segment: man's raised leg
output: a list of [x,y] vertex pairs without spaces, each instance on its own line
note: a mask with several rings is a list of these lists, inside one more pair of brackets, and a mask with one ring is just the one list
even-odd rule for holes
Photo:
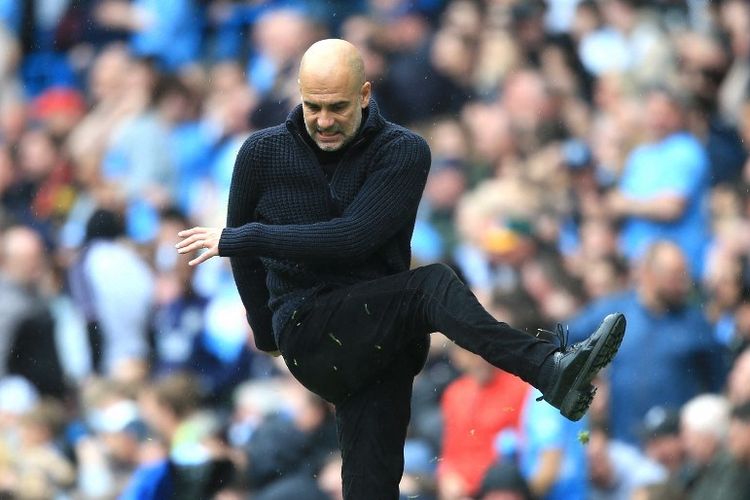
[[447,266],[437,264],[416,269],[410,272],[405,288],[409,290],[418,290],[421,295],[417,312],[431,327],[442,332],[462,347],[481,356],[494,365],[517,375],[541,390],[543,398],[571,420],[580,420],[590,406],[594,392],[592,381],[596,374],[614,358],[625,332],[626,322],[624,315],[616,312],[605,317],[599,327],[585,340],[569,346],[564,329],[558,325],[557,343],[543,342],[494,319],[479,303],[470,291]]
[[489,314],[449,267],[435,264],[339,289],[315,298],[281,336],[279,347],[293,374],[312,391],[335,403],[361,390],[408,347],[424,341],[427,332],[440,331],[458,345],[482,357],[495,366],[518,376],[541,390],[545,399],[572,420],[579,420],[588,408],[594,389],[591,382],[596,373],[614,357],[624,334],[625,318],[620,314],[610,315],[587,340],[568,347],[564,338],[554,343],[515,329]]

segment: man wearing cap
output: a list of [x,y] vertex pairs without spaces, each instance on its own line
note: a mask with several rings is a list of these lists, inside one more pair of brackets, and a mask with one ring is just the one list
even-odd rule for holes
[[412,381],[425,359],[430,332],[440,331],[462,347],[540,388],[544,398],[570,419],[581,419],[592,399],[594,375],[613,358],[624,334],[625,318],[620,314],[609,314],[589,338],[575,346],[531,336],[493,318],[446,265],[432,265],[410,270],[410,242],[417,210],[430,166],[430,151],[423,138],[382,118],[365,77],[363,60],[355,47],[346,41],[330,39],[314,43],[302,57],[299,72],[300,103],[283,124],[253,133],[241,148],[236,161],[230,193],[226,228],[194,228],[180,232],[179,252],[206,251],[191,261],[194,266],[216,255],[230,256],[234,277],[259,349],[283,357],[292,374],[307,388],[335,404],[345,499],[397,499],[403,467],[403,447],[409,420]]
[[680,436],[679,413],[672,409],[659,406],[654,406],[645,414],[640,431],[644,452],[648,457],[664,466],[672,474],[677,473],[684,464],[685,454]]

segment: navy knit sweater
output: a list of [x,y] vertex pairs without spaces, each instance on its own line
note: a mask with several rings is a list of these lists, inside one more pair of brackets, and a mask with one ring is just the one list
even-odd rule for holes
[[424,139],[404,128],[384,120],[371,99],[359,131],[343,155],[329,183],[319,164],[313,149],[306,140],[301,104],[294,109],[283,124],[253,133],[241,147],[236,160],[230,189],[227,222],[219,243],[219,255],[230,257],[234,277],[259,349],[267,351],[276,350],[278,334],[297,308],[319,291],[377,278],[407,270],[411,260],[410,242],[418,206],[430,166],[430,151]]

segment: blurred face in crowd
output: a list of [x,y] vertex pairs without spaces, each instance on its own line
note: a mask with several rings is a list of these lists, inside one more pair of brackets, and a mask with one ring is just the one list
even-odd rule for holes
[[588,296],[594,298],[599,297],[603,297],[615,292],[623,287],[625,283],[625,279],[619,275],[617,270],[612,262],[604,258],[598,258],[586,262],[582,277],[584,288]]
[[130,61],[130,57],[124,47],[118,46],[114,46],[106,49],[99,55],[94,64],[91,71],[89,84],[91,89],[91,93],[97,101],[105,99],[116,98],[124,86],[124,83]]
[[482,385],[489,383],[498,369],[479,356],[455,345],[450,353],[450,358],[452,362],[462,373],[471,377],[479,384]]
[[139,397],[139,408],[140,412],[148,426],[160,436],[167,440],[171,439],[175,424],[176,419],[173,413],[164,405],[159,400],[156,394],[151,390],[145,390]]
[[7,230],[0,240],[0,245],[2,261],[2,270],[8,278],[24,287],[31,287],[44,276],[44,248],[40,237],[32,230],[25,227],[17,226]]
[[645,297],[650,306],[658,310],[675,311],[684,307],[691,285],[685,257],[680,248],[673,244],[664,242],[657,244],[646,258],[642,272],[641,280]]
[[600,218],[590,218],[583,221],[581,227],[581,243],[583,252],[586,257],[592,259],[601,258],[610,255],[615,255],[617,250],[617,233],[610,223]]
[[739,258],[732,255],[727,255],[716,259],[713,263],[707,275],[705,285],[706,290],[710,295],[715,305],[724,310],[732,308],[737,304],[741,296],[742,288],[742,264]]
[[676,101],[664,92],[660,91],[654,91],[648,97],[646,102],[645,117],[647,127],[653,139],[659,141],[682,129],[684,125],[684,112]]
[[661,464],[671,472],[677,471],[683,463],[684,457],[684,449],[679,434],[666,434],[668,435],[657,436],[650,439],[645,443],[644,450],[647,456]]
[[465,190],[466,181],[465,176],[460,168],[447,162],[435,162],[439,164],[432,171],[428,179],[424,195],[425,199],[429,200],[431,204],[436,210],[443,209],[449,209],[456,206]]
[[370,83],[364,80],[364,72],[362,60],[354,46],[342,40],[324,40],[312,45],[305,54],[300,65],[299,85],[303,107],[303,116],[307,132],[320,149],[331,152],[339,150],[351,142],[357,133],[363,117],[363,109],[369,104],[370,90]]
[[601,488],[609,488],[612,484],[615,478],[613,466],[609,456],[608,447],[608,437],[600,430],[592,430],[586,450],[589,464],[589,477],[591,482]]
[[681,427],[681,437],[686,456],[694,462],[700,465],[708,464],[712,460],[720,446],[720,440],[713,433],[701,431],[683,423]]
[[24,134],[19,145],[19,162],[21,169],[27,178],[38,181],[44,179],[52,170],[58,160],[57,151],[51,137],[45,132],[41,130],[32,130]]
[[600,26],[602,21],[600,12],[597,4],[593,2],[582,2],[577,4],[572,25],[572,34],[576,40],[580,40],[586,35],[594,31]]

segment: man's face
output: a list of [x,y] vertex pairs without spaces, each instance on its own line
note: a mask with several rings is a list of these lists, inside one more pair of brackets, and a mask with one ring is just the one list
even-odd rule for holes
[[303,116],[307,132],[321,150],[331,152],[339,150],[350,142],[355,137],[362,120],[363,110],[369,102],[370,90],[370,82],[365,82],[361,87],[351,81],[350,75],[338,75],[330,80],[322,81],[316,78],[310,78],[300,81],[300,89],[303,106]]
[[647,456],[660,463],[666,467],[670,471],[677,471],[682,464],[684,459],[684,454],[683,443],[678,434],[671,434],[669,435],[654,437],[648,440],[645,445],[645,451]]
[[682,112],[676,103],[671,100],[667,95],[659,92],[655,92],[647,97],[645,113],[647,126],[654,140],[659,141],[680,130],[684,126]]
[[679,251],[664,249],[655,259],[643,277],[645,286],[650,288],[659,305],[668,311],[678,311],[685,306],[690,292],[691,284],[686,260]]
[[[669,273],[665,272],[658,277],[662,278],[656,285],[656,293],[659,300],[665,309],[669,311],[679,311],[684,307],[687,301],[690,290],[690,282],[686,274],[682,273]],[[670,276],[669,280],[666,276]]]
[[692,429],[688,426],[683,424],[680,435],[686,456],[688,458],[697,464],[702,465],[708,464],[714,457],[720,445],[717,437],[710,433]]

